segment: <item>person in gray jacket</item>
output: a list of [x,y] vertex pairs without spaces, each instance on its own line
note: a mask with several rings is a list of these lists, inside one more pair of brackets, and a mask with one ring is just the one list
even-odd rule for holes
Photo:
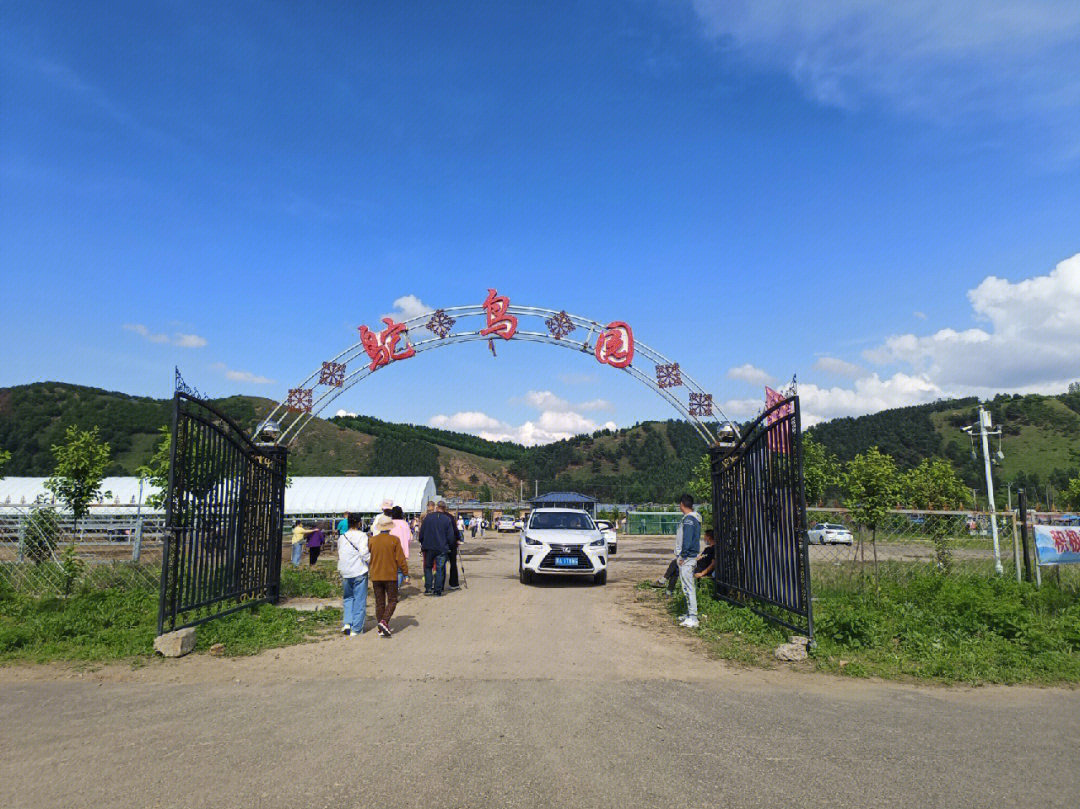
[[680,626],[695,629],[699,624],[697,605],[695,570],[695,563],[700,550],[700,543],[702,519],[699,513],[694,510],[692,495],[684,494],[680,499],[680,507],[683,517],[676,531],[676,541],[674,550],[679,571],[679,580],[687,602],[687,614],[681,617]]

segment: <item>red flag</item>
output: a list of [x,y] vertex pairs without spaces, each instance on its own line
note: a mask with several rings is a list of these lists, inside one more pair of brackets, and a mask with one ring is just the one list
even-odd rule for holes
[[[770,431],[768,442],[770,450],[787,454],[790,450],[790,420]],[[771,425],[791,415],[793,411],[793,403],[789,401],[786,405],[779,407],[767,416],[767,424]],[[767,386],[765,387],[767,410],[783,402],[786,398],[783,394]]]

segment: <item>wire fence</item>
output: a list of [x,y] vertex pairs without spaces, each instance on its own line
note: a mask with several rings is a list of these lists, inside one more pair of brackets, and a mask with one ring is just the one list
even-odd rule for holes
[[[1006,576],[1020,580],[1025,574],[1020,521],[1014,512],[981,512],[896,510],[889,512],[883,522],[874,529],[856,524],[847,510],[835,508],[808,508],[808,538],[812,580],[816,584],[860,584],[888,579],[902,583],[931,571],[948,576]],[[1080,566],[1058,566],[1054,568],[1043,567],[1040,572],[1043,579],[1049,576],[1061,586],[1075,590],[1080,589]],[[1035,571],[1034,542],[1031,538],[1029,555],[1033,576]],[[997,525],[998,547],[995,553],[993,533],[994,521]],[[1038,521],[1039,515],[1029,514],[1029,524]]]
[[75,524],[70,515],[53,504],[0,505],[0,587],[34,595],[53,595],[69,593],[80,587],[142,586],[157,587],[160,580],[165,518],[160,513],[135,511],[127,507],[94,506],[85,518]]

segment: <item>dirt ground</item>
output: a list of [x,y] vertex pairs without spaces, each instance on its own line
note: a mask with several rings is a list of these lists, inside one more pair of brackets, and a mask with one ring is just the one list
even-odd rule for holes
[[708,658],[696,642],[636,597],[635,583],[662,572],[670,539],[622,538],[607,587],[565,577],[523,587],[516,578],[516,534],[472,540],[464,557],[468,588],[431,599],[410,588],[393,621],[394,639],[336,637],[247,658],[188,657],[137,668],[120,665],[85,671],[53,666],[0,668],[0,807],[567,807],[841,806],[1073,807],[1080,792],[1080,692],[1068,689],[919,687],[791,672],[741,669]]

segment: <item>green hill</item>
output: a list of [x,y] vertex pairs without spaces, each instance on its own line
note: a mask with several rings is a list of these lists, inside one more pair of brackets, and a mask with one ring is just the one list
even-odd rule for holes
[[[870,446],[878,446],[880,450],[893,456],[902,469],[911,468],[927,457],[945,457],[952,461],[967,484],[981,492],[985,486],[981,447],[975,444],[977,458],[972,458],[972,441],[960,428],[976,423],[978,403],[973,397],[889,410],[861,417],[836,419],[811,428],[808,433],[841,461],[847,461]],[[1000,445],[1004,458],[994,466],[995,489],[1004,493],[1011,482],[1014,488],[1042,489],[1040,500],[1044,500],[1046,485],[1059,492],[1080,469],[1080,390],[1055,396],[999,394],[987,405],[995,428],[1003,430]],[[994,437],[991,451],[996,452],[1000,443]]]
[[[360,416],[313,419],[290,453],[290,472],[299,475],[383,474],[390,475],[431,474],[443,493],[473,498],[489,492],[497,499],[516,497],[519,491],[572,489],[612,502],[672,502],[682,491],[705,447],[690,424],[680,421],[647,422],[617,430],[603,430],[532,449],[509,442],[490,442],[470,435]],[[5,474],[48,476],[54,467],[50,446],[61,441],[66,426],[97,427],[113,451],[110,474],[130,475],[149,458],[158,439],[158,429],[171,421],[171,400],[150,398],[55,382],[0,388],[0,447],[13,453]],[[976,399],[959,399],[890,410],[856,418],[844,418],[818,425],[807,432],[844,462],[873,444],[895,457],[902,468],[914,466],[926,457],[946,457],[954,462],[969,486],[982,490],[982,465],[971,460],[969,439],[959,428],[975,421]],[[997,396],[989,405],[995,424],[1003,427],[1002,447],[1005,457],[994,473],[997,484],[1060,489],[1080,467],[1080,391],[1056,396]],[[215,404],[249,430],[274,406],[269,399],[235,396],[217,400]]]

